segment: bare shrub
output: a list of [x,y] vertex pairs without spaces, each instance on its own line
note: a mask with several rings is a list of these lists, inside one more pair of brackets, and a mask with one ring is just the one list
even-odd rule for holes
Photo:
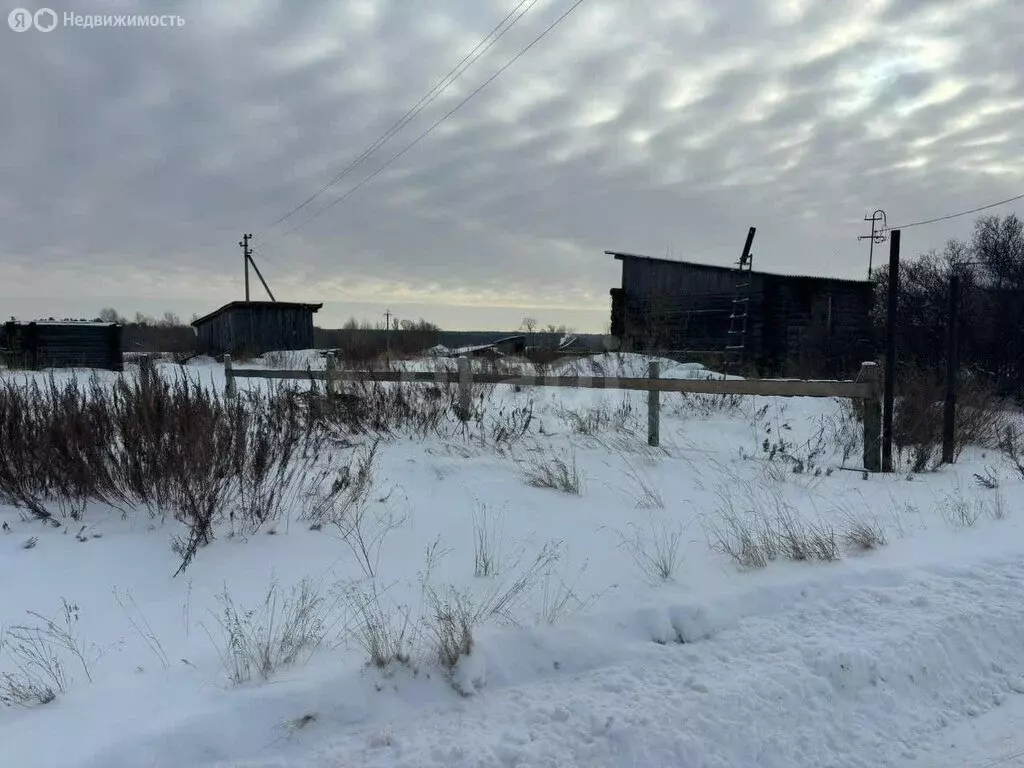
[[923,472],[935,466],[942,439],[941,429],[943,421],[942,401],[944,397],[941,383],[935,375],[928,372],[913,370],[902,377],[900,395],[896,400],[893,415],[893,440],[899,461],[915,473]]
[[630,534],[620,534],[621,544],[630,554],[636,567],[647,581],[653,585],[674,581],[680,560],[679,549],[683,532],[681,524],[671,525],[663,519],[658,525],[653,522],[646,526],[630,524]]
[[301,491],[307,471],[326,442],[325,430],[310,419],[306,400],[287,387],[247,392],[227,400],[199,382],[180,374],[170,381],[161,376],[151,362],[142,362],[135,376],[121,376],[111,384],[103,384],[95,374],[84,384],[73,378],[59,384],[52,375],[44,385],[37,379],[21,384],[6,380],[0,384],[0,498],[43,520],[58,516],[80,519],[88,503],[106,504],[127,514],[142,508],[155,518],[170,515],[183,523],[187,532],[174,542],[182,560],[179,573],[189,565],[199,549],[211,542],[216,524],[227,519],[245,533],[279,518]]
[[1022,479],[1024,479],[1024,433],[1015,423],[1008,423],[1002,427],[999,439],[999,448],[1012,464]]
[[586,409],[573,409],[562,406],[557,409],[556,414],[566,422],[573,434],[595,437],[604,432],[620,432],[635,433],[639,427],[640,418],[632,399],[623,396],[615,406],[603,401]]
[[265,353],[262,357],[263,362],[268,368],[278,370],[308,370],[311,368],[307,354],[301,351],[293,350],[280,350]]
[[999,479],[992,467],[986,467],[984,473],[974,473],[973,476],[977,485],[990,490],[998,489],[999,485]]
[[531,457],[524,471],[524,477],[527,483],[533,487],[553,489],[578,496],[582,493],[583,481],[573,453],[566,457],[555,454],[552,450],[544,451],[538,456]]
[[742,395],[728,394],[678,393],[670,400],[669,408],[676,416],[683,417],[694,416],[701,419],[709,419],[714,416],[729,416],[741,411],[748,401],[747,397]]
[[[945,385],[937,374],[926,370],[912,369],[904,374],[900,383],[901,395],[897,400],[894,412],[893,437],[899,458],[912,472],[919,473],[935,467],[939,458],[944,418]],[[957,386],[953,459],[957,460],[968,445],[993,448],[998,446],[1000,433],[1007,423],[1007,414],[995,389],[979,380]]]
[[841,453],[843,463],[849,460],[856,452],[862,441],[863,406],[862,401],[846,399],[839,401],[838,411],[823,419],[826,439],[829,445]]
[[355,509],[367,505],[375,487],[375,465],[378,454],[379,439],[368,445],[362,445],[356,450],[350,463],[337,470],[327,470],[321,473],[315,488],[310,491],[303,516],[315,530],[328,523],[345,528]]
[[940,503],[939,509],[942,516],[949,525],[956,528],[973,528],[984,513],[985,509],[982,503],[973,504],[964,497],[961,489],[957,487],[954,492],[946,496]]
[[328,633],[337,622],[333,615],[334,604],[325,598],[316,584],[309,579],[305,579],[283,595],[275,582],[271,584],[262,602],[257,607],[239,610],[226,588],[216,596],[221,608],[216,618],[221,632],[219,639],[208,633],[216,648],[225,672],[232,683],[241,684],[257,677],[265,680],[282,668],[306,660],[322,643]]

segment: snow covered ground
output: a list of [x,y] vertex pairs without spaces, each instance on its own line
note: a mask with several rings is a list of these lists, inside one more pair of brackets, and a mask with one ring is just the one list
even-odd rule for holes
[[[66,692],[44,706],[0,708],[0,766],[459,766],[666,768],[670,766],[895,766],[900,768],[1024,765],[1024,536],[1024,482],[1002,455],[969,447],[956,465],[937,472],[866,476],[857,470],[858,426],[839,400],[662,396],[662,449],[646,446],[646,394],[499,386],[483,393],[486,417],[468,437],[456,429],[432,438],[397,436],[379,445],[367,514],[381,545],[362,564],[337,528],[311,529],[297,505],[288,518],[247,537],[219,535],[180,577],[170,543],[180,524],[93,506],[82,522],[51,527],[1,505],[0,625],[28,626],[73,604],[71,625],[88,665],[58,649],[70,679]],[[258,610],[275,582],[280,601],[303,579],[321,597],[322,646],[262,679],[233,684],[225,667],[224,603]],[[437,663],[429,632],[434,604],[428,593],[480,607],[509,596],[503,611],[480,617],[470,653],[450,673]],[[367,665],[353,596],[375,593],[386,616],[409,615],[412,659],[383,672]],[[832,549],[828,557],[793,563],[780,552],[764,567],[741,567],[720,549],[740,527],[755,531],[766,520]],[[528,435],[509,446],[485,437],[516,408],[533,410]],[[583,375],[645,375],[647,359],[615,355],[576,371]],[[530,486],[530,474],[561,466],[580,492]],[[188,373],[222,389],[224,371],[211,361],[195,361]],[[337,447],[338,466],[366,453],[365,437]],[[662,376],[710,375],[698,367],[663,362]],[[490,575],[477,575],[481,539],[492,553]],[[10,646],[0,656],[0,673],[17,671]],[[867,552],[855,546],[868,532],[885,541]],[[983,487],[974,476],[988,472],[999,487]],[[239,379],[239,389],[264,386],[263,381]]]

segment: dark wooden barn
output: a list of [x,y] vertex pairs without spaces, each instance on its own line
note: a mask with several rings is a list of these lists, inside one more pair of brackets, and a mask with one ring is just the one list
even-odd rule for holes
[[315,347],[313,316],[323,305],[318,304],[266,301],[232,302],[193,322],[197,334],[199,351],[204,354],[219,355],[226,353],[241,356],[255,356],[274,351],[311,349]]
[[85,368],[123,371],[122,328],[119,324],[95,322],[59,321],[13,322],[3,324],[0,340],[0,358],[11,367],[37,370],[45,368]]
[[[622,265],[622,287],[612,289],[612,332],[624,350],[655,351],[722,359],[728,347],[742,344],[742,365],[762,376],[846,377],[856,374],[862,361],[873,359],[872,322],[873,288],[870,282],[817,277],[779,275],[755,271],[740,272],[736,269],[609,251]],[[731,317],[746,305],[745,331],[737,332],[739,324]]]

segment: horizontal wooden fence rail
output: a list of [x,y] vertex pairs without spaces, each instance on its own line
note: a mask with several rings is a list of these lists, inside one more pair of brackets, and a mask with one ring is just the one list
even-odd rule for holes
[[648,377],[566,376],[549,375],[533,376],[517,376],[493,373],[472,373],[469,358],[458,358],[458,371],[362,371],[340,370],[333,356],[328,356],[326,370],[279,370],[234,368],[229,355],[224,355],[226,392],[233,396],[236,391],[235,378],[326,381],[328,393],[333,395],[337,381],[364,381],[386,383],[428,383],[459,386],[460,415],[468,419],[472,384],[481,384],[648,391],[648,428],[649,445],[659,445],[660,392],[718,395],[743,395],[781,397],[833,397],[860,400],[864,402],[864,469],[877,472],[880,468],[881,383],[875,363],[863,363],[857,381],[831,381],[775,379],[668,379],[660,377],[660,365],[656,362],[650,362]]

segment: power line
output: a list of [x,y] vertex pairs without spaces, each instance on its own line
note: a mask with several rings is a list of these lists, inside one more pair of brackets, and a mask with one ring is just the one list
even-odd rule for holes
[[1016,196],[987,205],[956,213],[916,222],[899,226],[889,227],[892,230],[909,228],[933,223],[951,219],[978,212],[1019,200],[1024,199],[1024,193]]
[[[535,5],[538,0],[521,0],[517,6],[511,11],[446,75],[438,81],[428,93],[424,96],[384,133],[356,158],[334,176],[316,192],[297,206],[265,227],[270,229],[288,219],[328,190],[368,158],[422,112],[428,106],[441,95],[503,36]],[[523,6],[528,6],[519,13]]]
[[347,191],[303,221],[282,233],[282,237],[295,231],[318,217],[335,205],[341,202],[378,175],[434,131],[438,127],[508,69],[582,4],[586,0],[576,0],[571,6],[525,47],[476,89],[411,142],[368,176]]

